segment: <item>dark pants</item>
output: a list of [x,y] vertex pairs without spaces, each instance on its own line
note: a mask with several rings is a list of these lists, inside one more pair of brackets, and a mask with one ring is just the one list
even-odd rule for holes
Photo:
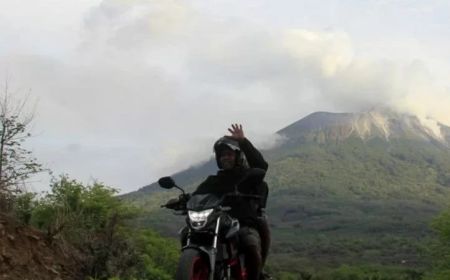
[[258,218],[258,230],[260,235],[261,241],[261,247],[262,263],[263,267],[264,267],[266,260],[268,256],[271,243],[271,234],[268,221],[266,216],[265,216]]
[[250,280],[254,279],[259,280],[261,276],[261,273],[268,255],[269,250],[271,242],[271,236],[270,232],[269,225],[265,216],[258,218],[258,226],[259,227],[255,228],[244,226],[240,229],[239,234],[242,249],[245,255],[246,264],[248,275],[248,279]]
[[246,268],[247,268],[248,280],[259,280],[263,264],[261,245],[261,239],[257,229],[251,227],[243,226],[239,231],[240,246],[245,256]]

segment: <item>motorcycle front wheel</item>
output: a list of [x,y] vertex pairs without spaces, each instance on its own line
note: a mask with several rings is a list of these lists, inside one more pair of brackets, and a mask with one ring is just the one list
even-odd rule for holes
[[176,280],[205,280],[209,279],[210,270],[209,267],[209,262],[201,252],[195,249],[186,249],[181,254],[176,275]]

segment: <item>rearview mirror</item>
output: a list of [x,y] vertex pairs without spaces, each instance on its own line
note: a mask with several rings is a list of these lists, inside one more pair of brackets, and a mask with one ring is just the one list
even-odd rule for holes
[[176,186],[174,180],[170,177],[163,177],[158,180],[158,184],[161,185],[159,186],[166,189],[170,189]]

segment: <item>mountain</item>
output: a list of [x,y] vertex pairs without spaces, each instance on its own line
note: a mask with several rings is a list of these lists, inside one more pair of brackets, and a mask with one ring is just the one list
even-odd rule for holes
[[[360,113],[334,113],[320,112],[314,113],[278,131],[287,140],[280,145],[263,152],[269,164],[269,171],[266,177],[270,190],[267,212],[270,218],[273,236],[272,253],[269,261],[277,270],[297,273],[335,267],[342,264],[387,266],[402,269],[421,269],[427,265],[427,259],[421,249],[425,241],[432,234],[428,226],[430,221],[450,200],[450,174],[449,127],[431,120],[422,120],[418,117],[385,109],[378,109]],[[157,206],[179,193],[159,189],[155,183],[123,197],[148,209],[148,214],[139,221],[142,225],[155,227],[165,234],[174,234],[183,221],[183,217],[175,217]],[[209,161],[203,165],[177,173],[173,176],[178,184],[191,190],[208,175],[214,172],[214,161]]]
[[449,127],[429,119],[422,120],[413,115],[397,113],[388,109],[375,109],[367,112],[357,113],[334,113],[320,112],[314,113],[298,121],[277,132],[287,137],[291,142],[306,141],[314,141],[318,143],[325,143],[331,141],[345,140],[351,137],[357,137],[366,140],[376,138],[381,138],[388,141],[392,139],[406,139],[431,142],[438,142],[448,146],[449,142]]

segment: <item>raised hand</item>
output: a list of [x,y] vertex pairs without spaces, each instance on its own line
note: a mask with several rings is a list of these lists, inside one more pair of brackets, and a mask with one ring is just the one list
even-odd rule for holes
[[230,129],[229,127],[228,130],[231,134],[231,135],[227,137],[229,137],[238,141],[243,140],[245,137],[243,129],[241,124],[232,124]]

